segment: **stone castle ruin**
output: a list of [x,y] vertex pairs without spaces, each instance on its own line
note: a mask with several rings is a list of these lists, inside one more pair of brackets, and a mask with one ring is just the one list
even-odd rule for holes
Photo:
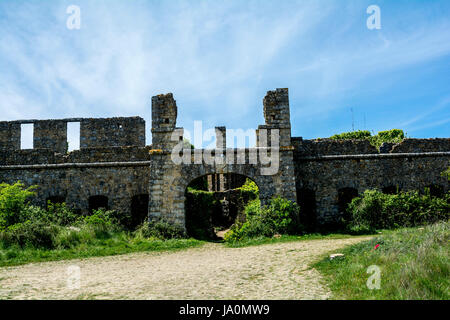
[[[0,122],[0,181],[10,183],[20,180],[26,185],[38,185],[37,196],[33,200],[35,205],[45,206],[48,200],[55,202],[64,202],[78,212],[85,214],[100,207],[131,214],[138,221],[144,217],[152,219],[163,218],[184,227],[185,223],[185,192],[188,185],[198,177],[208,176],[211,191],[223,191],[226,186],[238,183],[229,176],[233,174],[252,179],[258,185],[262,204],[277,195],[299,203],[302,209],[303,218],[310,224],[323,225],[337,221],[343,213],[343,208],[353,197],[367,189],[377,189],[389,192],[396,190],[424,190],[427,186],[435,194],[449,191],[449,181],[440,173],[450,166],[450,139],[406,139],[398,144],[385,144],[379,150],[365,140],[305,140],[300,137],[291,137],[291,128],[288,89],[278,89],[268,92],[263,101],[265,123],[256,130],[257,144],[255,148],[231,149],[226,146],[225,127],[216,127],[216,149],[207,151],[217,157],[233,156],[234,161],[208,163],[196,156],[208,150],[193,150],[189,163],[175,163],[172,159],[172,150],[183,137],[183,128],[176,128],[177,106],[172,94],[153,96],[152,101],[152,146],[145,146],[145,121],[139,117],[96,119],[90,118],[77,118],[54,120],[29,120]],[[252,156],[261,151],[272,152],[271,140],[275,131],[279,136],[278,154],[279,158],[278,169],[275,174],[262,174],[267,164]],[[68,153],[67,144],[67,125],[71,122],[80,122],[80,149]],[[33,124],[33,149],[21,149],[21,124]],[[269,137],[267,144],[260,142],[266,139],[260,132],[267,132]],[[178,135],[179,141],[172,139]]]

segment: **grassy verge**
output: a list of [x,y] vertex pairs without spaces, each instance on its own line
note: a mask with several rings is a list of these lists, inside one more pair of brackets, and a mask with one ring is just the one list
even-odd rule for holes
[[249,238],[245,238],[239,241],[225,242],[224,245],[228,247],[235,248],[251,246],[255,246],[269,244],[298,241],[313,240],[339,239],[343,239],[352,237],[356,237],[354,235],[344,234],[325,234],[327,235],[319,234],[307,234],[299,236],[287,235],[283,235],[279,237],[263,237]]
[[[333,293],[334,299],[363,299],[416,300],[450,300],[450,252],[449,248],[450,228],[449,222],[444,222],[421,228],[412,228],[386,232],[374,239],[350,246],[341,251],[346,256],[330,260],[328,256],[313,266],[323,274]],[[366,283],[373,274],[367,274],[367,268],[372,265],[376,265],[381,269],[380,281],[380,289],[369,290]],[[374,249],[378,243],[379,247]]]
[[0,248],[0,267],[19,265],[34,262],[38,262],[75,259],[99,256],[109,256],[137,252],[162,251],[172,251],[201,246],[205,242],[193,239],[178,239],[164,240],[140,238],[133,237],[125,232],[119,232],[106,239],[94,239],[87,243],[82,243],[73,247],[65,249],[52,249],[52,250],[32,248],[22,248],[14,246],[7,248]]

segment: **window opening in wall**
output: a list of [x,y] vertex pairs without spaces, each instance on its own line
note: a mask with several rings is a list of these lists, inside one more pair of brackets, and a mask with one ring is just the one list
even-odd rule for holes
[[34,124],[21,124],[21,149],[33,149],[34,147],[33,138],[34,140]]
[[67,134],[68,152],[81,149],[80,148],[80,122],[68,122],[67,125]]

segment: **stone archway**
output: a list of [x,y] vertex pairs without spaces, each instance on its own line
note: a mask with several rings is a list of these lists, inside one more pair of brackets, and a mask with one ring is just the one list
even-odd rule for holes
[[[245,221],[245,207],[250,201],[259,200],[259,186],[250,178],[243,175],[232,173],[225,174],[207,174],[192,180],[188,185],[185,191],[185,225],[187,234],[191,237],[203,240],[217,240],[221,239],[226,231],[229,230],[236,220]],[[247,189],[243,190],[241,187],[246,185]],[[220,179],[220,181],[214,181],[215,178]]]
[[[261,175],[261,164],[224,164],[220,165],[203,163],[199,164],[176,164],[172,162],[170,153],[163,151],[153,155],[153,160],[150,166],[150,178],[149,191],[150,195],[149,208],[149,220],[164,219],[170,222],[175,223],[185,228],[185,191],[191,181],[199,177],[209,174],[226,174],[230,173],[246,176],[255,182],[259,188],[260,199],[262,205],[266,204],[273,196],[279,195],[289,200],[296,201],[295,180],[292,163],[292,150],[280,151],[280,167],[277,173],[273,175]],[[247,155],[250,150],[246,149]]]

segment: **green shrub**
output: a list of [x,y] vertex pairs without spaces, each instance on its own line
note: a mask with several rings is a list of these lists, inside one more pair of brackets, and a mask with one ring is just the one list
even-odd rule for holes
[[339,140],[348,140],[352,139],[361,140],[368,140],[371,144],[379,149],[384,142],[389,143],[401,143],[406,136],[402,129],[392,129],[385,131],[381,131],[376,135],[372,136],[370,132],[366,130],[361,130],[336,134],[330,137],[330,139]]
[[336,134],[330,137],[330,139],[339,140],[349,140],[354,139],[359,140],[363,140],[368,138],[372,136],[371,135],[370,131],[364,130],[357,130],[359,131],[346,132],[338,134]]
[[35,186],[25,188],[23,184],[19,181],[12,185],[4,183],[0,183],[0,231],[12,225],[26,221],[26,217],[24,217],[24,210],[27,205],[27,199],[36,194],[32,191],[37,187]]
[[247,177],[246,182],[240,187],[236,189],[240,191],[241,197],[241,204],[244,208],[247,203],[248,203],[253,200],[259,199],[259,189],[255,182],[248,178]]
[[116,213],[112,210],[108,210],[100,209],[98,210],[94,210],[92,215],[87,216],[83,217],[81,224],[78,224],[83,228],[85,225],[88,229],[92,230],[96,238],[102,239],[106,239],[111,237],[114,232],[118,232],[124,229],[123,228],[116,219]]
[[74,224],[80,217],[74,213],[71,209],[67,207],[65,203],[53,203],[49,201],[48,202],[46,211],[42,210],[46,214],[45,219],[51,222],[61,226],[68,226]]
[[18,246],[22,248],[29,247],[51,249],[55,248],[55,240],[59,231],[59,227],[42,221],[32,221],[28,221],[10,226],[5,230],[0,233],[0,242],[3,247]]
[[112,211],[106,211],[102,209],[98,209],[100,210],[94,210],[92,215],[87,216],[83,217],[83,222],[88,225],[91,226],[109,226],[113,225],[112,220],[110,215]]
[[224,240],[228,242],[240,241],[247,238],[264,237],[271,237],[277,234],[284,235],[292,235],[302,233],[303,229],[299,221],[299,207],[296,203],[279,197],[271,199],[268,205],[261,208],[259,200],[252,201],[245,207],[246,221],[244,222],[237,221],[224,236]]
[[374,136],[369,138],[369,140],[371,144],[378,148],[384,143],[398,143],[402,142],[405,137],[403,130],[397,129],[390,129],[392,130],[378,132],[378,134]]
[[443,220],[447,220],[450,216],[450,193],[447,193],[444,198],[433,197],[429,194],[429,190],[424,194],[420,194],[416,191],[401,192],[397,194],[385,194],[376,190],[366,190],[363,195],[352,200],[347,209],[352,218],[351,226],[350,227],[352,231],[359,232],[363,230],[373,231],[377,229],[389,229],[403,227],[410,227],[434,223]]
[[179,226],[164,220],[160,219],[155,221],[150,222],[146,221],[135,231],[135,236],[139,238],[153,238],[162,240],[173,239],[179,239],[186,238],[186,234],[183,228]]

